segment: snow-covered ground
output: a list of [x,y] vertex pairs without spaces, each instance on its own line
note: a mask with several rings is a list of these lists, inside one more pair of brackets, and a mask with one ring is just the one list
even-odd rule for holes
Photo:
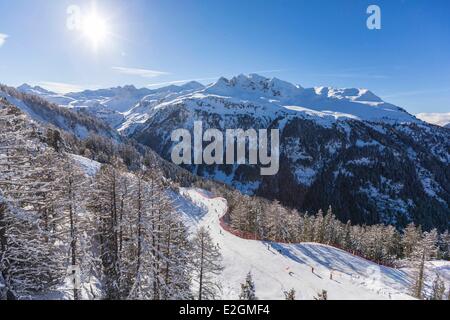
[[[257,298],[262,299],[284,299],[284,292],[294,288],[296,292],[296,299],[312,299],[323,290],[327,290],[329,299],[368,299],[372,300],[385,299],[413,299],[408,294],[411,281],[407,270],[389,268],[381,266],[333,247],[314,243],[292,244],[281,244],[241,239],[223,230],[220,225],[220,218],[227,210],[226,200],[222,198],[216,198],[204,191],[197,189],[180,189],[181,196],[177,198],[176,202],[185,222],[193,233],[199,227],[204,226],[209,229],[214,242],[220,247],[223,257],[224,270],[220,279],[222,286],[222,299],[237,299],[240,292],[240,284],[244,282],[246,274],[251,271],[255,283]],[[440,272],[448,287],[450,283],[450,262],[437,261],[430,263],[429,267]]]
[[69,156],[80,169],[89,177],[94,177],[100,169],[102,165],[98,162],[78,155],[73,154],[69,154]]

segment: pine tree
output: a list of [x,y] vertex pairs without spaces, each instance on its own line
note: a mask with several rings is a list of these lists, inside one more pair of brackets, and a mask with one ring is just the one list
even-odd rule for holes
[[439,274],[436,274],[436,276],[432,286],[432,288],[430,300],[443,300],[444,298],[445,290],[445,286],[444,281],[440,278]]
[[323,221],[323,234],[324,240],[323,238],[324,243],[329,245],[335,243],[337,236],[336,232],[335,219],[331,206],[327,209],[327,213],[324,218]]
[[240,301],[241,300],[257,300],[257,298],[255,292],[255,285],[253,281],[251,272],[249,272],[246,277],[245,283],[241,284],[241,292],[239,296]]
[[314,226],[314,241],[318,243],[322,243],[324,242],[325,232],[325,227],[324,222],[323,211],[321,210],[319,210],[315,217]]
[[119,173],[117,169],[111,166],[104,165],[96,175],[90,200],[89,201],[89,208],[91,212],[97,218],[97,229],[100,251],[100,258],[102,262],[102,281],[106,299],[116,300],[120,299],[120,276],[118,230],[118,208],[119,194],[118,189]]
[[198,295],[197,293],[198,300],[203,300],[214,299],[217,297],[220,286],[215,279],[222,271],[221,261],[222,259],[219,249],[213,244],[211,237],[205,227],[201,227],[197,232],[192,245],[192,263],[194,276],[194,280],[198,286]]
[[[233,229],[240,231],[249,231],[248,227],[249,223],[249,208],[246,201],[238,201],[234,206],[231,215],[231,225]],[[244,197],[238,197],[241,199]]]
[[411,255],[412,259],[413,269],[414,267],[413,278],[412,295],[419,299],[424,299],[424,286],[427,277],[425,267],[425,262],[436,256],[437,252],[437,230],[433,230],[429,232],[425,232],[421,240],[418,242]]
[[[59,173],[61,186],[59,192],[57,204],[58,216],[58,232],[60,241],[69,247],[63,251],[69,251],[69,261],[66,268],[71,271],[74,280],[78,276],[82,286],[91,283],[91,277],[98,273],[98,269],[94,255],[91,240],[95,233],[94,222],[91,215],[86,213],[85,195],[89,187],[89,181],[81,171],[68,159],[60,159],[60,169]],[[74,282],[73,287],[73,299],[78,300],[82,298],[82,294],[81,289],[76,287]],[[78,271],[80,274],[74,274]]]
[[411,256],[414,250],[421,238],[421,234],[422,234],[421,230],[414,225],[414,223],[409,223],[411,224],[408,224],[404,231],[401,242],[403,247],[403,253],[406,259],[407,258],[411,258]]
[[168,222],[165,234],[166,247],[165,248],[165,266],[163,266],[163,271],[165,290],[163,294],[163,299],[185,300],[189,300],[193,299],[191,288],[191,277],[190,258],[191,244],[188,239],[188,232],[185,226],[184,226],[174,214]]
[[344,231],[343,245],[343,249],[350,251],[353,247],[352,234],[352,229],[350,221],[348,221],[345,226]]
[[47,168],[43,166],[46,155],[45,146],[41,144],[42,133],[15,107],[0,108],[0,250],[0,269],[6,290],[6,294],[8,299],[28,297],[38,292],[42,293],[61,283],[64,272],[60,253],[55,240],[55,231],[47,214],[47,204],[45,200],[55,185],[44,179]]
[[450,234],[448,230],[447,230],[442,234],[440,236],[439,243],[441,255],[442,260],[443,259],[450,259]]
[[295,289],[291,288],[293,289],[288,290],[290,291],[284,292],[285,296],[285,300],[296,300],[296,293]]
[[267,214],[268,232],[268,236],[270,240],[275,241],[281,242],[283,241],[287,241],[288,237],[286,218],[287,216],[287,210],[281,205],[279,201],[275,200],[269,206]]
[[314,297],[315,300],[328,300],[328,292],[326,290],[322,290],[322,292],[320,293],[318,293],[317,297]]

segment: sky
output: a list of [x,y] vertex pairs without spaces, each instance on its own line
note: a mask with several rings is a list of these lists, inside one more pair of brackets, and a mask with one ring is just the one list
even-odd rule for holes
[[[151,88],[193,80],[210,83],[222,76],[229,77],[240,74],[257,73],[269,77],[275,77],[308,87],[321,86],[368,88],[387,101],[399,105],[414,114],[424,112],[450,112],[450,0],[370,0],[164,0],[83,0],[0,0],[0,82],[12,86],[28,83],[61,92],[110,87],[129,84]],[[368,30],[366,22],[369,16],[366,9],[373,3],[381,8],[381,30]]]

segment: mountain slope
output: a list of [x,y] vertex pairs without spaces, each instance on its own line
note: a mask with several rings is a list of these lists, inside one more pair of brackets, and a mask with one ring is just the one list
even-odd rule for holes
[[[70,132],[79,138],[85,139],[91,133],[111,138],[118,139],[120,138],[117,132],[100,120],[89,115],[73,111],[66,108],[62,108],[35,94],[25,93],[10,87],[0,85],[0,97],[6,100],[20,109],[27,114],[33,119],[39,122],[52,125],[63,130]],[[23,86],[21,91],[24,91]]]
[[138,89],[131,85],[106,89],[92,90],[61,95],[46,90],[38,86],[32,87],[27,84],[25,84],[17,88],[20,92],[32,94],[36,95],[50,102],[69,109],[80,110],[96,117],[104,121],[114,128],[119,128],[119,131],[123,131],[137,123],[141,123],[147,121],[146,114],[143,110],[147,110],[149,104],[154,105],[162,102],[166,98],[188,93],[205,88],[202,84],[194,81],[180,86],[173,85],[152,90],[146,88]]
[[[259,299],[284,299],[284,292],[295,288],[297,299],[312,300],[321,290],[327,290],[329,299],[351,299],[356,300],[375,299],[413,299],[408,294],[411,280],[407,269],[396,269],[383,267],[335,248],[314,243],[290,244],[268,243],[250,240],[244,240],[226,232],[220,227],[219,217],[226,213],[227,205],[223,198],[215,198],[203,190],[195,189],[181,189],[182,197],[177,200],[179,207],[185,221],[193,232],[198,228],[202,226],[206,227],[221,250],[223,257],[224,270],[220,277],[223,299],[237,299],[240,292],[240,284],[244,282],[247,273],[251,271],[256,288],[256,294]],[[429,269],[434,270],[439,270],[446,283],[450,285],[450,263],[440,264],[436,262],[436,266],[430,264]],[[193,203],[197,208],[192,207]]]
[[268,79],[255,75],[236,77],[230,80],[222,79],[203,90],[180,96],[152,107],[148,114],[148,120],[133,131],[131,137],[152,148],[169,161],[174,144],[170,139],[170,134],[174,129],[185,128],[193,132],[194,121],[202,121],[204,129],[217,128],[223,132],[227,129],[280,129],[280,172],[274,176],[260,176],[260,167],[247,165],[219,166],[194,165],[186,166],[191,172],[226,183],[245,192],[279,200],[286,205],[313,212],[332,205],[338,217],[345,222],[349,219],[354,223],[386,223],[402,227],[412,221],[423,225],[425,229],[437,227],[443,230],[449,227],[450,215],[450,134],[447,130],[426,124],[400,108],[384,102],[366,89],[336,89],[324,88],[306,89],[275,79]]

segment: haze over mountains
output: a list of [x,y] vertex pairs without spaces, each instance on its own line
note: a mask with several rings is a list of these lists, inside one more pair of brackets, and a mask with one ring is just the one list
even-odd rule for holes
[[303,210],[314,210],[332,205],[338,217],[343,221],[350,219],[353,223],[386,223],[401,227],[412,221],[422,224],[426,230],[433,227],[448,228],[450,219],[450,134],[448,130],[425,123],[401,108],[386,102],[367,89],[338,89],[326,87],[304,88],[275,78],[271,79],[252,74],[238,76],[231,79],[222,78],[208,86],[193,82],[180,86],[173,86],[152,90],[129,86],[59,95],[38,87],[22,86],[17,90],[37,95],[58,105],[98,117],[122,134],[150,147],[169,161],[173,144],[170,140],[171,131],[180,128],[192,130],[194,121],[203,121],[204,128],[280,129],[281,141],[281,168],[278,175],[271,177],[260,177],[258,167],[247,165],[223,166],[192,165],[185,167],[195,174],[227,183],[243,192],[280,200],[283,204]]
[[423,113],[417,114],[417,117],[422,120],[430,123],[433,124],[445,127],[450,128],[450,112],[448,113]]

